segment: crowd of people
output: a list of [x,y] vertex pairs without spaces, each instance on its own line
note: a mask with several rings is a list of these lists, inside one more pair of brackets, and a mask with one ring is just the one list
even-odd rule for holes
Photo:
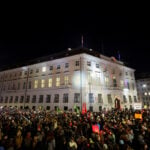
[[[70,111],[71,112],[66,112],[48,111],[44,110],[40,111],[30,110],[20,110],[13,108],[2,108],[0,111],[0,150],[150,150],[150,110],[143,110],[136,112],[132,109],[128,110],[119,110],[113,109],[108,111],[92,112],[87,112],[83,114]],[[142,118],[135,118],[135,113],[138,113],[142,114]]]

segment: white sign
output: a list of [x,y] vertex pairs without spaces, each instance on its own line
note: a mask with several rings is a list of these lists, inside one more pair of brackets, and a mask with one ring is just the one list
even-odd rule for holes
[[134,109],[137,110],[141,110],[142,108],[142,103],[134,103]]

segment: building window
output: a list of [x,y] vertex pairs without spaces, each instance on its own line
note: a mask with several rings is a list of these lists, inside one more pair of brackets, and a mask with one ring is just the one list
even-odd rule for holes
[[59,70],[61,68],[60,65],[57,65],[57,70]]
[[91,62],[89,61],[87,61],[87,66],[91,66]]
[[132,85],[132,89],[135,90],[135,86],[133,82]]
[[68,93],[64,93],[66,94],[63,94],[63,103],[68,103]]
[[96,68],[99,68],[99,64],[96,64]]
[[130,89],[130,86],[128,81],[127,84],[127,88]]
[[19,76],[22,76],[22,72],[21,73],[20,71]]
[[69,84],[69,78],[70,77],[66,76],[64,78],[64,84],[67,85]]
[[137,99],[135,95],[134,98],[134,102],[137,102]]
[[29,81],[29,83],[28,88],[31,89],[31,81]]
[[27,75],[27,71],[26,72],[25,70],[24,75]]
[[14,103],[18,103],[18,96],[16,96],[15,99]]
[[55,94],[54,97],[54,103],[59,103],[59,94]]
[[50,110],[50,106],[48,106],[47,105],[46,110]]
[[49,78],[48,81],[48,86],[49,88],[52,87],[52,78]]
[[42,67],[42,72],[46,72],[46,67]]
[[98,94],[98,103],[103,103],[102,94]]
[[68,107],[66,106],[64,106],[64,111],[67,111],[68,109]]
[[34,88],[38,88],[38,80],[35,80],[34,83]]
[[145,92],[144,95],[147,96],[147,92]]
[[51,95],[47,95],[46,98],[46,103],[50,103],[51,101]]
[[69,63],[65,63],[65,68],[69,68]]
[[0,98],[0,103],[3,103],[3,97]]
[[125,88],[130,89],[130,86],[128,81],[126,79],[125,81]]
[[100,73],[98,72],[96,72],[96,85],[99,85],[100,83]]
[[34,73],[33,72],[33,70],[30,70],[30,74]]
[[19,90],[20,88],[20,83],[19,81],[17,89]]
[[13,96],[10,96],[9,104],[10,103],[14,102],[13,101]]
[[39,103],[43,103],[43,95],[40,95],[39,98]]
[[24,100],[24,96],[21,96],[20,99],[20,103],[23,103]]
[[89,109],[92,113],[93,111],[93,106],[90,106]]
[[5,99],[5,103],[8,103],[8,96],[6,96]]
[[26,87],[26,82],[24,82],[23,85],[23,89],[27,88]]
[[32,99],[32,103],[36,103],[36,95],[33,95]]
[[26,102],[27,103],[31,102],[30,101],[30,95],[27,95]]
[[117,87],[117,84],[116,77],[113,77],[113,87]]
[[111,94],[107,94],[108,102],[110,105],[112,103],[112,99]]
[[129,96],[129,102],[132,103],[132,99],[130,95]]
[[89,93],[89,103],[94,103],[94,97],[93,93]]
[[39,73],[39,69],[36,69],[36,73]]
[[50,66],[49,69],[51,72],[53,70],[53,66]]
[[74,93],[74,103],[79,103],[80,101],[80,93]]
[[99,106],[99,111],[102,111],[102,106]]
[[124,87],[123,80],[120,80],[120,84],[122,88]]
[[57,87],[60,86],[60,77],[56,77],[56,85]]
[[79,66],[80,64],[80,62],[79,61],[75,61],[75,66]]
[[43,78],[41,81],[41,88],[44,88],[45,86],[45,80]]
[[88,71],[88,75],[87,79],[88,77],[88,82],[91,83],[92,81],[92,72],[90,71]]
[[112,74],[115,74],[115,69],[112,69]]
[[125,95],[123,95],[123,99],[124,103],[127,103],[127,100]]
[[107,77],[105,77],[105,86],[108,86],[109,84],[109,78]]

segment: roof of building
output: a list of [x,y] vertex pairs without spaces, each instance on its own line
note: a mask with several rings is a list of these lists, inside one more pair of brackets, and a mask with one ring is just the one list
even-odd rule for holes
[[148,72],[144,72],[146,73],[137,73],[135,77],[136,79],[136,80],[149,79],[150,79],[150,73]]
[[57,59],[71,56],[84,53],[100,58],[105,60],[110,61],[114,63],[121,64],[119,65],[123,65],[125,64],[121,61],[119,61],[114,57],[108,57],[103,55],[96,51],[92,49],[84,48],[79,48],[73,49],[69,48],[66,50],[61,52],[55,53],[51,55],[41,57],[30,60],[23,62],[18,63],[9,65],[10,66],[5,66],[0,68],[0,71],[16,68],[20,67],[34,64],[47,61],[53,60]]

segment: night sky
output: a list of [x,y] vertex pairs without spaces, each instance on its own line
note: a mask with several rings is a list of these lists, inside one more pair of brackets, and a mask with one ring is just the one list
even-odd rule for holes
[[1,17],[0,40],[0,68],[13,64],[52,54],[61,51],[63,51],[70,47],[73,48],[77,48],[81,46],[81,37],[83,34],[84,40],[84,47],[91,48],[105,55],[110,56],[114,56],[118,59],[118,51],[121,57],[121,61],[125,61],[126,65],[136,70],[136,73],[146,72],[150,72],[149,53],[150,55],[150,28],[149,17],[148,13],[141,12],[127,13],[128,9],[125,11],[120,8],[119,10],[111,9],[102,9],[102,6],[98,7],[98,8],[90,6],[91,7],[68,7],[64,8],[51,10],[51,9],[45,8],[44,12],[40,10],[40,13],[36,10],[31,13],[27,11],[21,10],[17,12],[13,12],[9,13],[2,18]]

